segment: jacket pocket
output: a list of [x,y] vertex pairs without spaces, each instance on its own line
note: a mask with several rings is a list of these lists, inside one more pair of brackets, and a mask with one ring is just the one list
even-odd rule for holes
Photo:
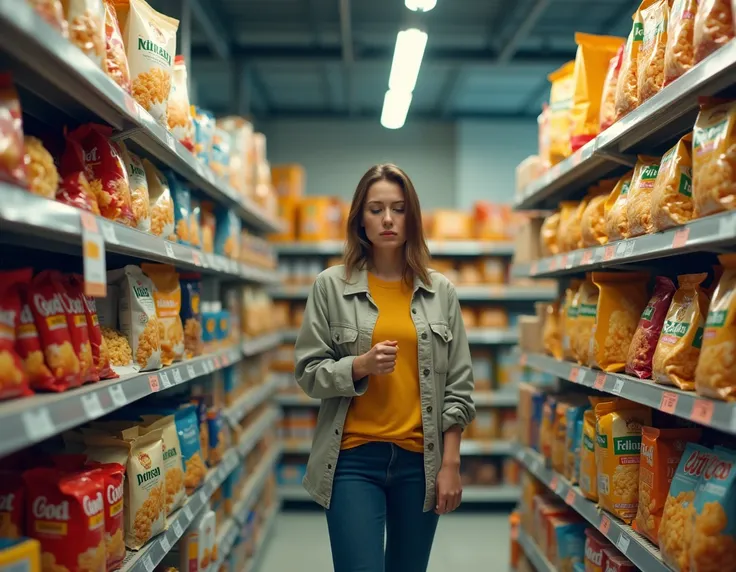
[[429,323],[429,326],[433,333],[432,340],[432,349],[433,365],[436,373],[446,374],[449,366],[449,344],[453,338],[452,333],[448,325],[443,322]]
[[357,355],[357,350],[358,330],[354,327],[342,324],[330,324],[330,335],[333,347],[340,357],[344,357],[353,355]]

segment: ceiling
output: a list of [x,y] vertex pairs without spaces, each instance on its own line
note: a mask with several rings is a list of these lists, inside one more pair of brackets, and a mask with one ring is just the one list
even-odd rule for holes
[[288,117],[379,117],[398,30],[412,25],[426,29],[429,39],[409,115],[442,119],[516,117],[536,117],[548,93],[547,74],[575,56],[574,31],[627,36],[639,0],[438,0],[435,9],[423,15],[407,11],[402,0],[183,0],[152,0],[154,7],[182,20],[182,30],[186,29],[182,3],[190,3],[193,100],[218,114],[237,113],[261,118]]

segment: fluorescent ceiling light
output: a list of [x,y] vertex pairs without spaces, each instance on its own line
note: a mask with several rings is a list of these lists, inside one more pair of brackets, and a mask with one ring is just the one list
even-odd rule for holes
[[412,99],[412,92],[406,92],[389,89],[385,95],[381,119],[382,126],[389,129],[399,129],[404,125]]
[[414,28],[398,32],[389,80],[389,89],[407,92],[413,92],[416,84],[428,38],[427,34],[420,30]]
[[413,11],[421,11],[426,12],[432,10],[436,5],[437,0],[405,0],[405,4],[407,8]]

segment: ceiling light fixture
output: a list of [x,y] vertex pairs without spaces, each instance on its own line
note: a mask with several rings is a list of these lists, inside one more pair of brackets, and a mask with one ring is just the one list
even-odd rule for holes
[[412,99],[412,93],[389,89],[385,95],[381,119],[382,126],[388,129],[399,129],[404,125]]
[[427,33],[415,28],[398,32],[389,80],[389,89],[409,92],[413,92],[417,80],[428,38]]
[[405,4],[407,8],[413,11],[426,12],[432,10],[436,6],[437,0],[405,0]]

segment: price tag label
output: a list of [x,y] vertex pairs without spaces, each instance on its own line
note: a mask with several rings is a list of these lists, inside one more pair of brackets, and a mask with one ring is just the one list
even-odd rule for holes
[[39,441],[55,433],[54,423],[51,418],[49,410],[45,406],[37,409],[27,411],[22,414],[22,422],[27,436],[32,440]]
[[200,253],[196,250],[192,250],[192,255],[193,263],[198,266],[202,266],[202,261],[200,257]]
[[166,535],[162,535],[160,542],[160,544],[164,552],[167,553],[170,551],[171,547],[170,543]]
[[125,406],[127,404],[127,400],[125,396],[123,388],[121,383],[108,387],[108,392],[115,407],[118,408]]
[[671,414],[674,414],[677,405],[678,399],[678,394],[671,392],[663,392],[660,403],[659,409],[664,412]]
[[538,262],[536,261],[534,262],[532,262],[530,269],[530,274],[531,276],[535,276],[538,272]]
[[622,531],[617,542],[617,546],[621,552],[625,555],[627,554],[627,551],[630,544],[630,537]]
[[604,514],[601,518],[600,529],[603,534],[607,535],[609,532],[611,524],[610,518],[606,515]]
[[612,246],[606,246],[604,250],[604,254],[603,259],[605,261],[609,261],[613,259],[615,255],[616,250],[614,246],[610,245]]
[[104,415],[104,411],[100,402],[98,394],[95,392],[91,392],[81,396],[81,402],[86,415],[89,420],[96,419]]
[[567,254],[563,254],[561,257],[559,267],[565,269],[563,268],[568,268],[569,262],[569,258]]
[[214,361],[214,369],[220,369],[221,365],[220,364],[220,358],[219,356],[215,356]]
[[221,363],[223,367],[226,367],[230,365],[230,356],[227,354],[223,354],[221,357]]
[[550,482],[550,488],[554,491],[556,491],[558,486],[558,478],[555,474],[555,476],[553,476]]
[[216,370],[215,369],[215,368],[213,360],[211,358],[207,360],[207,362],[208,372],[210,373]]
[[557,269],[558,265],[558,257],[552,257],[548,265],[548,270],[550,271],[554,271]]
[[691,420],[699,423],[708,425],[711,422],[714,410],[714,401],[703,399],[696,399],[694,402],[690,418]]
[[188,525],[192,520],[193,518],[193,514],[191,508],[187,505],[182,509]]
[[172,373],[173,379],[175,384],[179,384],[183,382],[183,379],[180,371],[179,368],[175,368]]
[[624,385],[624,380],[621,378],[617,378],[614,385],[611,392],[617,395],[620,395],[623,389]]
[[135,118],[138,118],[138,105],[136,101],[129,95],[126,92],[124,95],[124,103],[125,107],[129,114]]
[[82,231],[84,282],[84,288],[86,296],[99,297],[105,297],[107,281],[106,272],[105,243],[98,226],[96,217],[87,211],[80,211],[80,216]]
[[595,389],[602,390],[605,384],[606,378],[606,373],[602,372],[596,375],[596,378],[593,386]]
[[526,367],[528,359],[528,357],[526,353],[522,353],[520,357],[520,362],[521,367]]
[[580,264],[583,265],[587,265],[592,263],[593,257],[593,250],[588,249],[584,251],[582,255]]
[[569,378],[570,381],[574,382],[578,382],[578,378],[580,371],[578,367],[572,367],[570,371]]
[[104,239],[106,243],[115,244],[119,244],[116,234],[115,227],[115,223],[107,221],[100,221],[99,225],[100,225]]
[[173,136],[167,131],[165,134],[167,147],[168,146],[170,149],[174,150],[176,149],[175,140]]
[[146,572],[153,572],[154,568],[154,565],[151,556],[148,554],[146,554],[143,559],[143,565]]
[[159,391],[160,389],[159,380],[158,375],[154,374],[152,374],[148,376],[150,390],[155,393]]
[[567,494],[565,500],[568,505],[573,506],[575,501],[576,496],[575,492],[572,488],[570,489],[569,489]]
[[194,368],[193,365],[187,365],[186,367],[187,375],[189,379],[193,379],[197,376]]
[[731,238],[736,237],[736,215],[730,213],[726,215],[722,215],[719,221],[719,238]]
[[173,248],[171,244],[167,241],[165,241],[164,244],[165,251],[167,256],[171,258],[175,258],[175,256]]
[[684,247],[687,243],[690,231],[689,227],[685,227],[676,231],[673,236],[672,245],[673,248],[680,248]]
[[168,376],[167,372],[163,371],[162,370],[159,374],[159,376],[160,380],[164,388],[168,388],[172,387],[172,384]]
[[178,520],[174,520],[172,527],[177,538],[181,537],[183,533],[182,527]]

